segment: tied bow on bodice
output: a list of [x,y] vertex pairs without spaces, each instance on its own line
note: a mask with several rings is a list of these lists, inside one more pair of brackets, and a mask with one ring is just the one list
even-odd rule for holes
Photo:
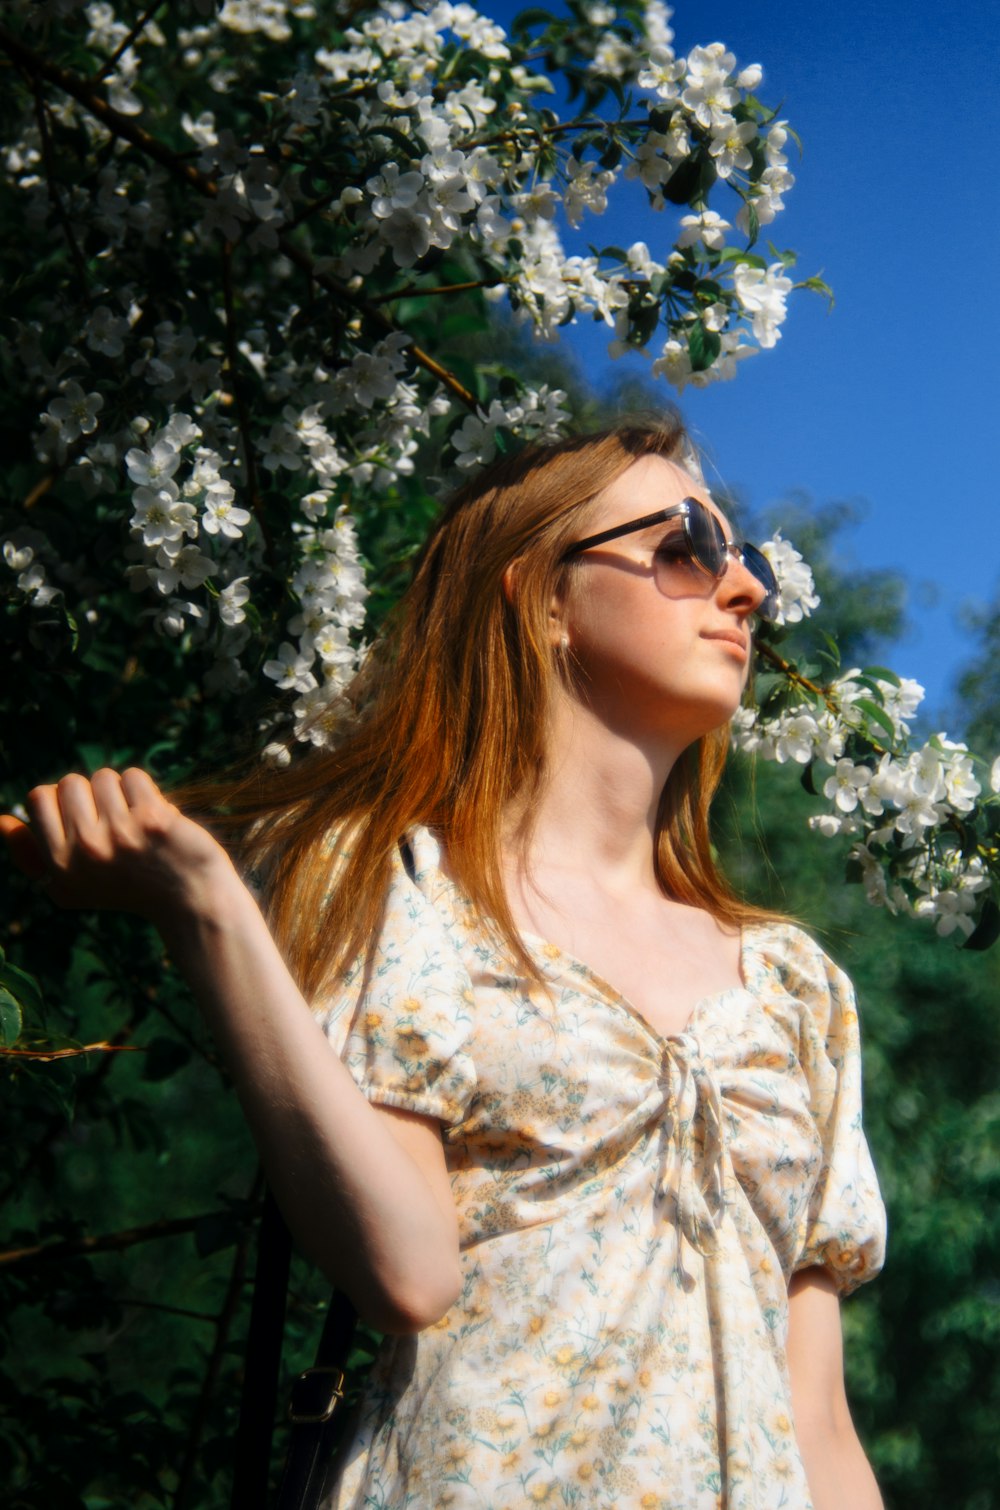
[[687,1032],[664,1042],[660,1079],[667,1114],[661,1127],[661,1167],[657,1190],[661,1198],[674,1197],[678,1225],[686,1240],[703,1256],[713,1256],[719,1248],[718,1227],[725,1209],[725,1146],[720,1095],[715,1080],[705,1065],[697,1039]]

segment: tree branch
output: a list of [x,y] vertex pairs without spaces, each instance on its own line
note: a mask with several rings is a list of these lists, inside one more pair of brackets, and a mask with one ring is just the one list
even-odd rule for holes
[[499,275],[489,279],[471,280],[466,282],[427,288],[414,284],[408,285],[385,294],[375,296],[369,299],[369,304],[375,306],[407,297],[429,297],[464,292],[498,286],[506,281]]
[[[236,1247],[225,1298],[216,1322],[216,1334],[207,1365],[198,1402],[193,1416],[173,1498],[173,1510],[183,1510],[189,1504],[197,1461],[212,1399],[228,1346],[232,1326],[242,1298],[249,1248],[254,1232],[248,1223]],[[250,1191],[250,1201],[259,1200],[263,1189],[263,1178],[259,1170]]]
[[274,567],[276,560],[274,541],[267,522],[260,492],[255,454],[251,436],[250,419],[242,383],[238,370],[239,355],[236,333],[232,271],[232,243],[226,241],[223,245],[222,257],[225,330],[226,366],[231,384],[243,450],[248,500],[260,528],[269,562]]
[[122,56],[135,41],[164,1],[162,0],[153,0],[146,10],[133,25],[117,49],[91,78],[90,83],[94,86],[101,84],[113,70]]
[[[756,654],[782,672],[793,685],[799,686],[822,698],[828,710],[835,715],[841,713],[841,706],[830,690],[817,684],[801,673],[794,664],[783,657],[771,646],[764,642],[757,641],[754,647]],[[875,752],[879,754],[891,754],[890,750],[872,735],[868,729],[859,730]]]
[[[207,197],[217,198],[219,188],[213,180],[127,117],[115,110],[82,79],[46,59],[26,46],[5,27],[0,26],[0,46],[17,64],[34,78],[44,79],[72,97],[101,122],[111,134],[129,143],[165,168],[173,176]],[[309,280],[324,288],[340,302],[364,314],[388,334],[397,329],[380,310],[355,297],[332,277],[318,271],[312,258],[286,236],[278,236],[279,249]],[[409,349],[414,362],[432,375],[456,398],[474,412],[479,408],[477,398],[457,377],[416,344],[411,344]]]
[[201,1321],[217,1325],[219,1321],[219,1313],[199,1311],[146,1299],[127,1297],[121,1297],[118,1303],[125,1307],[154,1310],[168,1314]]
[[800,673],[794,665],[783,657],[770,645],[765,642],[757,641],[754,646],[756,654],[779,670],[795,684],[803,687],[824,699],[828,706],[833,710],[828,691]]
[[36,78],[31,78],[31,86],[35,104],[35,112],[40,136],[47,188],[53,211],[66,239],[81,287],[81,296],[86,298],[88,290],[88,278],[86,264],[56,182],[54,158],[46,114],[46,108],[40,85]]
[[0,1057],[31,1060],[37,1062],[48,1062],[82,1056],[94,1052],[102,1052],[108,1054],[134,1052],[147,1052],[142,1046],[117,1044],[103,1041],[80,1046],[69,1047],[58,1049],[24,1049],[0,1047]]
[[[223,1216],[230,1217],[231,1212],[206,1212],[196,1216],[160,1220],[139,1226],[111,1233],[39,1244],[23,1248],[0,1251],[0,1268],[10,1268],[40,1262],[54,1261],[101,1252],[122,1250],[144,1242],[180,1235],[194,1231],[200,1223]],[[251,1218],[247,1219],[247,1228],[251,1227]]]

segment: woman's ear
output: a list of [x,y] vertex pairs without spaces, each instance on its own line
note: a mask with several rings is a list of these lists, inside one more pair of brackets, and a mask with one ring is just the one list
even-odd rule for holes
[[[549,616],[549,635],[551,644],[565,650],[569,645],[569,637],[565,623],[565,600],[561,593],[553,593],[550,603]],[[502,575],[502,588],[506,599],[513,608],[517,606],[519,584],[518,580],[519,558],[506,565]]]
[[554,593],[550,601],[549,616],[549,634],[550,644],[564,651],[569,648],[569,636],[566,624],[566,605],[563,596],[558,593]]

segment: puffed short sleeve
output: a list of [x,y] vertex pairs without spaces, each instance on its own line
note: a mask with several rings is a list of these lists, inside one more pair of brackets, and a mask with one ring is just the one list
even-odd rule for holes
[[800,1002],[799,1058],[809,1090],[810,1107],[822,1148],[820,1168],[802,1224],[795,1270],[820,1265],[829,1270],[843,1296],[880,1272],[885,1252],[885,1212],[862,1123],[861,1062],[858,1015],[852,983],[813,940],[797,929],[788,929],[785,985]]
[[425,897],[396,855],[381,931],[367,971],[356,965],[337,989],[315,1005],[325,1032],[369,1101],[437,1118],[449,1127],[461,1123],[476,1087],[476,1071],[469,1048],[473,1017],[471,981],[440,913]]

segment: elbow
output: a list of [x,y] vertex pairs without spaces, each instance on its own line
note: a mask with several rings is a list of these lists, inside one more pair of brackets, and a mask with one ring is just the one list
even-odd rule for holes
[[457,1264],[453,1272],[431,1276],[422,1282],[413,1281],[388,1293],[366,1297],[363,1305],[358,1305],[359,1314],[366,1323],[384,1335],[399,1336],[414,1335],[440,1322],[447,1314],[462,1292],[462,1279]]
[[420,1271],[413,1267],[392,1265],[389,1274],[376,1265],[336,1272],[330,1264],[320,1261],[319,1266],[335,1288],[343,1291],[349,1298],[361,1321],[383,1335],[402,1336],[415,1334],[440,1322],[460,1297],[463,1286],[463,1276],[457,1248],[453,1253],[439,1254]]

